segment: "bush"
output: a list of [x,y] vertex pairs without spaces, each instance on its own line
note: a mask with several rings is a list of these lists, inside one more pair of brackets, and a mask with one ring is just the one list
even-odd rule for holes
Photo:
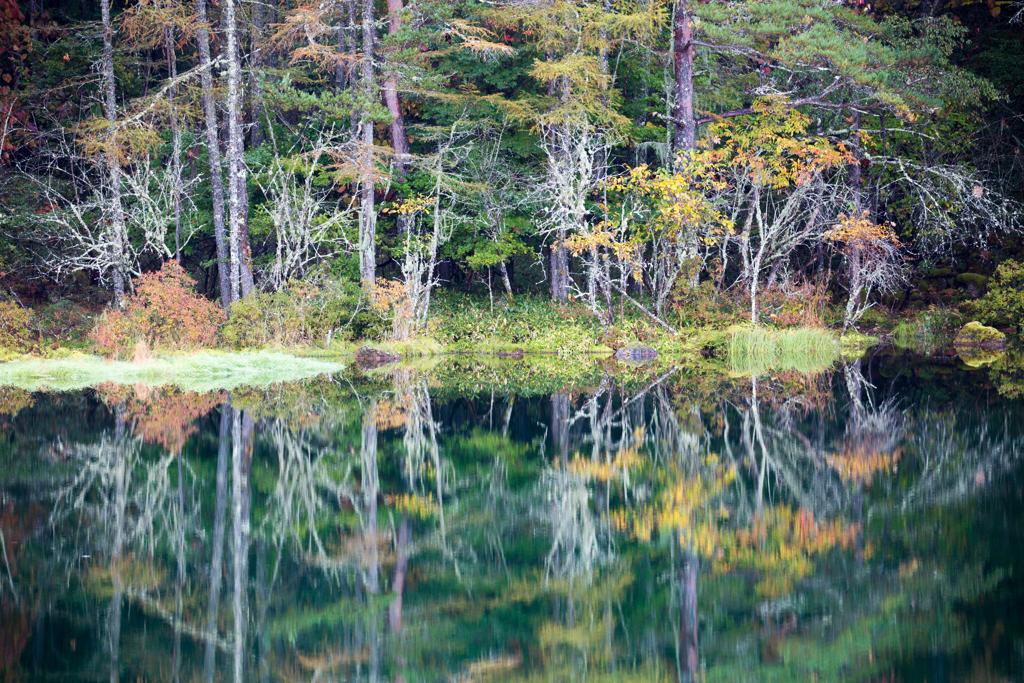
[[304,281],[291,281],[281,291],[254,294],[231,305],[229,323],[223,328],[224,343],[236,348],[255,348],[273,345],[311,344],[321,342],[327,345],[331,339],[352,339],[358,334],[365,334],[374,322],[373,315],[359,312],[361,291],[356,283],[345,280],[328,280],[320,284]]
[[101,316],[89,336],[100,350],[109,355],[119,356],[134,350],[138,344],[143,343],[153,349],[192,349],[217,345],[220,326],[225,322],[225,314],[218,306],[194,292],[195,281],[190,278],[176,261],[171,260],[165,263],[161,270],[141,275],[136,281],[134,294],[127,297],[123,310],[109,310]]
[[34,336],[35,320],[32,312],[12,300],[0,300],[0,349],[20,353],[28,351],[32,344]]
[[982,298],[966,304],[965,308],[969,314],[987,325],[1020,327],[1024,319],[1024,265],[1012,260],[1007,260],[999,265],[993,278],[989,283],[989,291]]

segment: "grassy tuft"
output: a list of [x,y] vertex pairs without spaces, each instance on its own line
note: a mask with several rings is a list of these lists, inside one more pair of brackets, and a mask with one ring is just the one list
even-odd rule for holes
[[815,328],[803,328],[784,330],[769,328],[742,328],[736,327],[730,330],[727,339],[727,350],[728,366],[733,373],[743,375],[759,375],[773,372],[791,370],[806,374],[812,374],[828,370],[839,360],[840,352],[835,336],[827,330]]
[[96,356],[82,356],[57,360],[14,361],[0,365],[0,386],[11,386],[29,390],[72,391],[107,383],[155,386],[169,385],[196,392],[230,389],[242,386],[265,386],[278,382],[299,380],[343,370],[344,364],[274,352],[223,353],[205,352],[192,355],[176,355],[149,360],[143,363],[108,361]]

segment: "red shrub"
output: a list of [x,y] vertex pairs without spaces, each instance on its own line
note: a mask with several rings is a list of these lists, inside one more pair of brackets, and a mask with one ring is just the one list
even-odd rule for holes
[[115,356],[134,351],[137,343],[144,340],[152,349],[192,349],[216,345],[220,328],[226,320],[225,313],[218,306],[194,292],[195,281],[189,277],[176,261],[170,260],[158,271],[141,275],[135,282],[135,293],[127,298],[123,310],[109,309],[98,321],[90,337],[102,351]]

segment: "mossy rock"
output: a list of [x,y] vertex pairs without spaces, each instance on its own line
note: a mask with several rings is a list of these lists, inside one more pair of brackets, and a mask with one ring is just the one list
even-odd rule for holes
[[967,292],[973,297],[981,297],[987,290],[989,278],[977,273],[963,273],[956,278],[956,282],[964,286]]
[[950,267],[943,267],[941,268],[934,268],[923,270],[924,275],[929,278],[947,277],[955,275],[955,270]]
[[983,325],[975,321],[968,323],[959,331],[954,340],[954,347],[959,348],[963,347],[990,348],[1002,348],[1005,344],[1006,339],[1005,335],[994,328]]

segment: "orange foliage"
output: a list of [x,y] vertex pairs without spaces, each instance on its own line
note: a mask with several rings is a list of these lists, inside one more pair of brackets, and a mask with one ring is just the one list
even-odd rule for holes
[[895,472],[901,453],[899,447],[891,452],[883,452],[879,449],[861,444],[846,447],[841,451],[826,457],[826,461],[840,476],[844,481],[870,483],[876,472]]
[[159,444],[169,451],[179,453],[190,436],[198,431],[195,421],[226,400],[223,392],[200,393],[182,390],[174,387],[150,388],[140,384],[133,388],[108,383],[99,386],[97,390],[108,404],[123,404],[125,419],[134,423],[134,432],[146,442]]
[[226,320],[224,311],[208,300],[194,293],[195,281],[189,277],[176,261],[170,260],[158,271],[141,275],[135,282],[135,294],[126,298],[124,310],[109,310],[100,319],[89,336],[101,350],[116,355],[133,351],[138,341],[145,340],[151,348],[193,349],[216,345],[220,328]]

